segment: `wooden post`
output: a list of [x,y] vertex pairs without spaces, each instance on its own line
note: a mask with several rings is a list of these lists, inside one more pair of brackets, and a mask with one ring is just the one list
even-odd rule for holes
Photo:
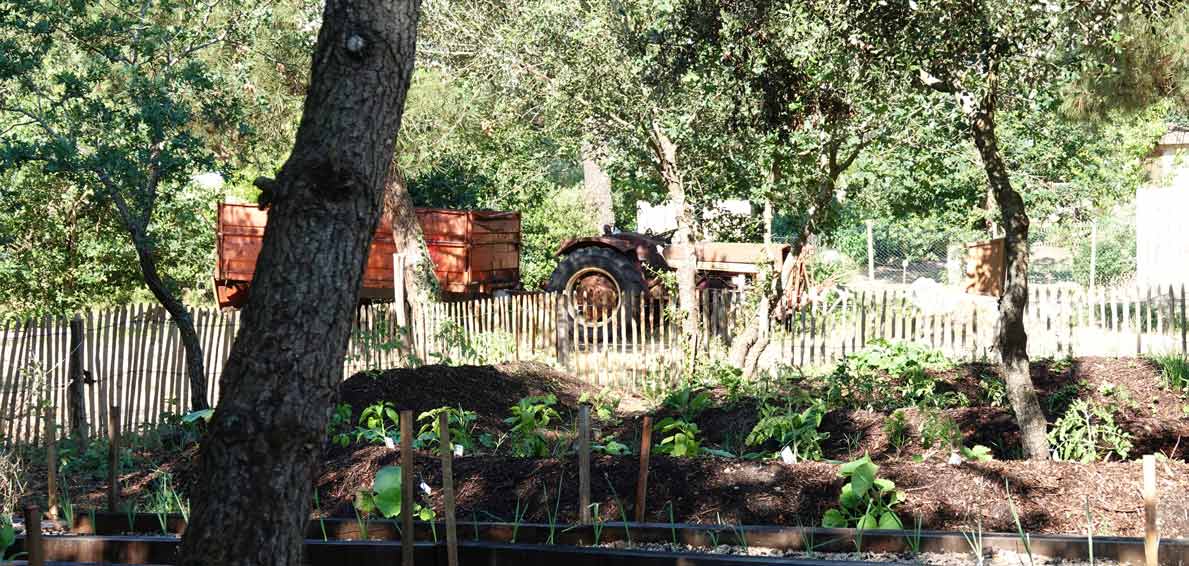
[[1144,542],[1146,566],[1158,566],[1158,556],[1159,536],[1157,524],[1157,504],[1155,455],[1144,455],[1143,460],[1143,493],[1145,516],[1145,533]]
[[400,415],[400,457],[402,473],[402,508],[401,512],[402,524],[401,540],[402,554],[402,566],[413,566],[415,549],[413,512],[414,492],[414,458],[412,446],[413,434],[414,414],[412,410],[401,410]]
[[109,462],[108,511],[114,513],[118,511],[120,494],[119,475],[119,449],[121,430],[120,407],[114,404],[109,410],[108,428],[109,432]]
[[406,302],[405,273],[405,256],[401,253],[393,253],[393,259],[394,291],[394,305],[396,317],[396,323],[399,327],[403,328],[407,326],[407,320],[405,302]]
[[590,412],[589,405],[584,404],[579,406],[579,497],[580,519],[583,524],[592,522],[591,509],[591,477]]
[[41,514],[40,509],[36,506],[28,506],[24,508],[25,529],[26,527],[25,551],[27,554],[27,562],[28,566],[44,566],[45,562],[45,550],[42,542],[41,521]]
[[564,293],[559,293],[554,296],[555,304],[556,356],[559,365],[563,368],[568,368],[570,360],[571,337],[572,327],[568,311]]
[[455,510],[455,497],[452,473],[452,461],[454,453],[448,426],[449,415],[445,411],[438,415],[439,419],[441,460],[445,505],[447,550],[448,566],[458,566],[458,555]]
[[86,412],[86,399],[83,358],[84,325],[81,317],[76,314],[70,323],[69,341],[70,345],[68,368],[69,377],[67,406],[68,410],[70,434],[78,440],[80,448],[84,447],[89,433]]
[[875,280],[874,271],[873,231],[873,220],[868,219],[866,222],[867,250],[868,278],[873,281]]
[[644,522],[646,507],[646,501],[648,474],[649,470],[652,426],[652,421],[651,416],[644,415],[643,419],[639,457],[640,461],[636,493],[636,499],[635,520],[638,522]]
[[1097,258],[1097,220],[1093,220],[1091,224],[1090,247],[1090,256],[1089,289],[1092,294],[1095,290],[1096,284]]
[[[57,447],[56,443],[57,435],[56,425],[52,407],[48,407],[45,412],[46,447],[47,453],[47,515],[55,521],[58,517],[58,497],[57,472]],[[68,530],[74,525],[67,525]]]

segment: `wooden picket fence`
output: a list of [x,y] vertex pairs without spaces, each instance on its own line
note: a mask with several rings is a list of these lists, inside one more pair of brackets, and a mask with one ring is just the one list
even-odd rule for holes
[[[707,290],[701,293],[701,308],[695,316],[700,332],[695,339],[684,338],[674,304],[633,296],[614,311],[587,313],[604,325],[573,325],[557,294],[533,293],[427,305],[399,315],[390,304],[360,306],[345,364],[344,378],[357,372],[431,363],[484,363],[530,359],[562,368],[593,384],[639,390],[675,381],[688,359],[724,359],[736,335],[756,316],[746,296],[735,291]],[[993,299],[970,297],[944,288],[914,295],[909,287],[855,289],[797,309],[763,328],[769,343],[759,360],[762,367],[785,365],[809,367],[831,364],[875,340],[908,341],[938,349],[957,361],[993,360],[992,346],[997,307]],[[108,407],[121,406],[123,433],[160,422],[162,415],[183,412],[190,402],[183,351],[176,328],[162,309],[140,305],[83,313],[82,364],[89,377],[84,389],[90,434],[105,436]],[[1087,290],[1070,287],[1033,288],[1026,319],[1031,357],[1088,356],[1135,356],[1187,352],[1185,287],[1172,288]],[[49,409],[60,423],[66,423],[70,320],[43,319],[7,322],[0,326],[0,433],[5,444],[41,442],[43,421],[38,414]],[[209,401],[219,398],[218,381],[240,323],[238,313],[199,308],[193,313],[203,348]]]

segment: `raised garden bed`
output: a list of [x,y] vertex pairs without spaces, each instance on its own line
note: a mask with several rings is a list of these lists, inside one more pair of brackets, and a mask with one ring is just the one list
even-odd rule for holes
[[[547,564],[549,559],[562,560],[559,555],[577,552],[578,559],[605,552],[630,551],[626,556],[648,555],[648,560],[623,564],[667,564],[673,556],[692,557],[709,564],[719,560],[744,558],[731,553],[767,553],[769,560],[796,554],[801,561],[806,556],[872,557],[873,561],[885,562],[894,557],[911,557],[913,543],[919,540],[917,553],[971,557],[970,545],[960,533],[925,531],[856,531],[852,529],[795,528],[766,526],[703,525],[605,522],[597,525],[558,525],[460,522],[457,536],[477,565],[514,556],[537,556],[528,562],[498,562]],[[127,535],[128,515],[97,513],[93,524],[89,515],[76,518],[74,535],[46,536],[47,559],[136,564],[174,562],[179,538],[175,535]],[[361,534],[361,523],[355,520],[326,519],[311,521],[307,527],[307,563],[315,565],[362,561],[359,566],[399,559],[401,537],[396,521],[369,520],[366,541]],[[1029,536],[1033,554],[1066,561],[1086,561],[1091,557],[1087,536]],[[1139,564],[1145,560],[1142,538],[1096,536],[1092,542],[1095,560]],[[445,538],[445,524],[416,524],[418,563],[434,564]],[[1017,534],[983,533],[983,547],[989,554],[1026,554]],[[1189,540],[1162,540],[1160,548],[1160,564],[1179,565],[1189,563]],[[133,518],[132,524],[137,530],[160,525],[158,516],[144,513]],[[184,532],[185,522],[177,515],[166,520],[171,533]],[[23,537],[19,537],[15,553],[23,549]],[[659,548],[663,551],[644,551],[639,548]],[[434,527],[439,542],[434,544]]]

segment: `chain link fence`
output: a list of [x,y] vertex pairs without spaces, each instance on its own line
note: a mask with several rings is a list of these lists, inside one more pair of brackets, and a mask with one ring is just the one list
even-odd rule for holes
[[[947,226],[938,221],[919,221],[873,220],[841,230],[818,256],[819,269],[830,273],[835,280],[856,283],[907,284],[923,279],[946,285],[959,286],[965,281],[964,265],[969,245],[989,239],[986,233]],[[1113,286],[1130,283],[1135,278],[1137,249],[1135,207],[1120,206],[1103,217],[1092,220],[1069,220],[1056,217],[1033,219],[1030,229],[1030,251],[1029,278],[1031,283]]]

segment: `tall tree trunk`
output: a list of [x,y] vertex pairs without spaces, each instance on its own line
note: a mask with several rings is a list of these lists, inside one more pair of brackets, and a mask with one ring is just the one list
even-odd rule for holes
[[419,0],[327,0],[312,64],[311,80],[294,148],[275,181],[260,180],[275,190],[250,299],[242,313],[243,323],[221,378],[222,398],[201,445],[192,518],[181,545],[179,565],[301,565],[302,541],[330,408],[336,398],[368,248],[381,214],[383,196],[413,65]]
[[415,308],[435,300],[438,294],[438,287],[422,230],[416,215],[415,207],[403,175],[394,160],[385,191],[384,211],[392,224],[392,231],[396,252],[405,256],[404,282],[405,297],[410,306]]
[[584,198],[594,216],[595,224],[601,229],[605,226],[615,226],[615,221],[610,177],[600,168],[599,161],[604,152],[584,145],[582,149],[582,162],[583,172]]
[[661,177],[667,189],[669,202],[675,208],[677,227],[670,244],[678,250],[683,250],[683,260],[679,260],[676,269],[679,308],[683,316],[682,325],[683,333],[687,336],[694,336],[698,333],[697,318],[698,308],[696,253],[693,245],[692,228],[692,214],[686,199],[684,184],[677,161],[677,146],[668,136],[658,122],[654,121],[650,124],[650,141]]
[[999,152],[994,121],[995,98],[993,87],[991,93],[985,96],[974,108],[971,115],[972,136],[981,157],[988,180],[1000,209],[1002,222],[1005,232],[1005,265],[1006,277],[1003,294],[1000,298],[996,342],[1009,399],[1021,430],[1021,441],[1025,456],[1031,459],[1043,460],[1050,456],[1046,432],[1047,424],[1030,377],[1024,316],[1027,303],[1028,289],[1027,275],[1029,222],[1021,196],[1011,185],[1008,172]]
[[85,387],[87,383],[83,366],[83,356],[84,324],[80,316],[76,314],[72,319],[69,326],[69,341],[70,347],[68,360],[68,414],[70,435],[76,439],[80,444],[85,444],[88,434],[88,425],[86,411],[86,394]]

